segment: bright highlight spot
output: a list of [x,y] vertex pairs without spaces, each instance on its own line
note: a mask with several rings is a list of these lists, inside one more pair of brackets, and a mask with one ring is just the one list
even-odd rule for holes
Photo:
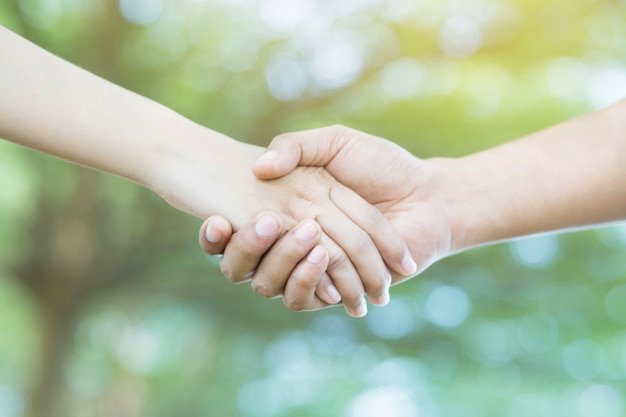
[[272,60],[267,67],[265,75],[268,88],[271,95],[277,99],[283,101],[293,101],[298,99],[304,94],[308,87],[309,82],[307,70],[304,64],[294,57],[287,55],[279,55]]
[[593,341],[586,339],[582,339],[573,342],[566,346],[563,352],[562,357],[563,365],[565,372],[573,378],[580,381],[589,380],[595,377],[601,372],[604,367],[605,361],[605,356],[602,347]]
[[541,235],[517,240],[511,243],[510,247],[513,257],[519,264],[530,267],[539,268],[547,266],[553,261],[557,254],[558,250],[558,238],[554,235]]
[[347,414],[350,417],[378,417],[382,416],[389,417],[419,417],[418,409],[411,396],[405,389],[398,387],[377,387],[362,392],[354,398]]
[[411,0],[385,0],[381,5],[383,9],[382,12],[385,17],[389,20],[394,21],[403,21],[411,16],[411,10],[414,6],[414,2]]
[[471,306],[470,300],[464,291],[456,287],[448,286],[441,286],[432,291],[427,300],[426,305],[426,312],[430,321],[437,326],[444,328],[453,328],[459,326],[465,321],[469,314]]
[[373,385],[386,386],[384,385],[405,387],[418,385],[423,382],[425,372],[421,363],[417,360],[410,358],[393,358],[382,361],[378,361],[370,367],[371,370],[363,381]]
[[120,337],[116,340],[115,349],[116,357],[129,369],[139,373],[146,373],[151,371],[160,359],[159,342],[158,337],[145,329],[138,327],[125,326],[122,330]]
[[596,236],[600,242],[610,248],[626,248],[626,223],[621,223],[614,226],[600,228],[595,231]]
[[503,71],[497,70],[493,68],[487,67],[474,72],[469,80],[471,80],[468,86],[468,90],[471,102],[469,106],[469,111],[473,116],[480,117],[484,117],[489,116],[496,112],[500,107],[503,93],[501,84],[505,81],[506,75]]
[[120,0],[119,5],[120,11],[124,18],[130,22],[141,25],[148,25],[156,21],[162,14],[164,7],[163,0]]
[[482,43],[482,34],[481,29],[473,19],[467,16],[457,15],[448,17],[441,28],[439,34],[439,44],[442,50],[450,56],[459,57],[471,55],[479,49]]
[[619,101],[626,98],[626,69],[619,67],[611,67],[599,69],[593,72],[588,87],[589,95],[592,105],[597,109],[606,107]]
[[552,95],[558,98],[568,100],[578,100],[586,98],[586,94],[585,87],[587,84],[588,71],[584,63],[577,59],[566,57],[554,59],[550,64],[546,72],[546,82],[549,90]]
[[479,360],[485,362],[506,362],[516,355],[517,351],[519,350],[515,336],[515,329],[513,325],[507,321],[500,321],[500,322],[484,324],[472,332],[472,340],[475,351],[474,356]]
[[311,75],[316,82],[322,87],[328,89],[332,89],[344,87],[354,81],[358,76],[362,70],[364,65],[364,57],[361,51],[347,41],[333,41],[319,48],[314,54],[310,66]]
[[22,393],[15,387],[11,385],[0,385],[0,416],[7,417],[19,416],[23,415],[25,402]]
[[295,29],[311,12],[313,5],[310,0],[265,0],[260,3],[259,10],[261,18],[270,26],[279,30],[286,30]]
[[426,78],[426,74],[422,65],[414,59],[410,58],[402,58],[388,64],[381,72],[381,85],[383,90],[388,97],[395,99],[405,99],[413,97],[419,93]]
[[582,417],[617,417],[621,416],[624,408],[622,395],[612,386],[603,384],[590,385],[580,395],[577,402],[578,410]]
[[386,339],[398,339],[409,335],[417,330],[417,326],[415,313],[407,301],[398,298],[392,300],[385,308],[372,310],[367,317],[368,324],[372,332],[378,337]]
[[233,36],[223,40],[220,44],[219,51],[220,61],[225,68],[232,72],[241,72],[246,71],[252,68],[256,62],[258,54],[258,47],[255,41],[251,37],[243,36]]
[[281,396],[280,387],[271,380],[264,380],[252,381],[247,383],[240,389],[237,401],[239,409],[243,417],[275,417],[281,410],[282,394]]

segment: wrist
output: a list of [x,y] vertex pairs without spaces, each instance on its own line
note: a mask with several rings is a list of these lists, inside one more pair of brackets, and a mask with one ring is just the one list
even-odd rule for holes
[[461,158],[432,158],[425,161],[431,165],[433,173],[433,189],[439,190],[437,198],[441,201],[441,209],[448,224],[450,237],[449,244],[450,255],[456,253],[501,239],[505,233],[502,229],[502,225],[506,223],[499,217],[505,214],[497,209],[497,201],[494,201],[491,192],[491,180],[497,173],[490,165],[488,155],[481,153]]
[[217,132],[197,124],[181,116],[164,106],[154,118],[157,122],[145,158],[146,162],[136,174],[134,180],[159,195],[174,207],[203,219],[218,212],[216,195],[223,195],[223,190],[218,188],[228,179],[229,158],[242,152],[241,148],[246,145]]

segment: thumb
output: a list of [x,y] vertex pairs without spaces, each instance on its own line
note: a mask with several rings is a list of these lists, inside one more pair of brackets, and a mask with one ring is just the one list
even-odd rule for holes
[[253,165],[253,172],[259,179],[275,179],[286,175],[292,171],[298,166],[311,166],[322,167],[331,162],[349,138],[342,134],[342,126],[327,127],[297,132],[287,133],[274,137],[267,150]]

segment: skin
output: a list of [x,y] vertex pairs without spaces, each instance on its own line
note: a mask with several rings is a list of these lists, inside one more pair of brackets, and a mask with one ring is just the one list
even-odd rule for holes
[[[305,257],[326,273],[316,275],[316,281],[323,280],[319,288],[305,303],[320,308],[342,299],[348,313],[356,317],[366,315],[365,293],[375,303],[386,304],[391,277],[388,268],[409,275],[403,263],[408,253],[407,246],[379,212],[357,194],[337,181],[322,167],[299,167],[290,174],[271,181],[257,179],[250,169],[257,158],[264,153],[262,148],[239,142],[195,123],[159,104],[106,81],[51,54],[0,25],[0,137],[30,148],[79,164],[129,179],[157,193],[173,206],[200,218],[227,213],[230,224],[225,231],[237,230],[258,212],[271,211],[254,223],[255,233],[270,237],[289,229],[285,243],[275,245],[275,253],[284,253],[290,265]],[[226,262],[222,270],[234,282],[242,282],[255,276]],[[290,268],[295,273],[293,286],[299,287],[312,274],[307,262],[301,269]],[[266,287],[264,282],[252,280],[255,290],[265,296],[273,296],[273,289]],[[303,243],[291,249],[286,243],[297,238]],[[237,254],[228,250],[228,259],[236,259]],[[266,265],[259,265],[259,272],[266,273]],[[299,298],[290,305],[298,308]]]
[[[279,178],[298,166],[322,166],[340,182],[352,189],[378,209],[406,241],[420,272],[439,259],[474,247],[532,234],[594,226],[626,219],[626,100],[610,107],[569,121],[505,144],[457,159],[443,158],[419,159],[389,141],[341,126],[334,126],[282,135],[274,139],[267,153],[254,164],[254,173],[262,179]],[[290,258],[274,252],[273,242],[293,241],[289,235],[279,238],[279,233],[262,241],[254,238],[248,225],[232,236],[226,228],[209,243],[203,242],[202,247],[210,254],[224,253],[222,264],[228,267],[237,261],[247,268],[253,268],[259,263],[275,265],[274,270],[297,272],[297,281],[289,286],[292,276],[285,272],[256,276],[266,281],[265,287],[285,290],[284,295],[306,309],[315,278],[321,279],[319,271],[310,266],[306,280],[301,266],[306,260],[291,261],[298,253],[296,249]],[[203,226],[220,223],[225,219],[210,217]],[[401,282],[405,277],[394,275],[393,282]],[[306,286],[296,283],[307,280]]]

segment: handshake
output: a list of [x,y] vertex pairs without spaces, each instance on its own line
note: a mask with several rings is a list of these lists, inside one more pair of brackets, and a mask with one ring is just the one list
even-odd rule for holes
[[350,316],[361,317],[367,313],[366,295],[375,306],[389,302],[389,286],[417,274],[437,260],[472,247],[531,234],[626,220],[626,101],[499,146],[461,158],[432,158],[421,160],[392,142],[338,125],[276,137],[267,150],[235,140],[196,123],[159,104],[102,79],[63,60],[0,26],[0,138],[82,165],[124,177],[158,193],[173,206],[206,220],[200,234],[200,245],[210,254],[223,253],[222,270],[233,283],[250,279],[255,290],[265,297],[283,296],[286,305],[295,310],[313,310],[342,302]]
[[[234,283],[250,280],[255,291],[268,298],[282,296],[286,305],[293,310],[314,310],[342,302],[350,316],[361,317],[367,313],[365,294],[374,305],[388,304],[390,284],[414,275],[452,250],[451,214],[443,210],[441,194],[436,191],[434,161],[421,161],[394,143],[341,126],[324,128],[281,135],[274,140],[267,151],[255,161],[252,170],[258,179],[249,188],[249,198],[240,204],[260,210],[274,209],[257,215],[233,234],[230,223],[222,216],[210,216],[201,228],[200,245],[210,254],[224,253],[221,263],[223,273]],[[239,186],[231,182],[232,194]]]
[[[255,291],[268,298],[282,296],[285,304],[293,310],[314,310],[342,302],[349,316],[362,317],[367,313],[366,295],[374,305],[385,305],[389,300],[389,286],[417,274],[439,259],[473,247],[531,234],[599,224],[626,219],[626,170],[612,152],[625,157],[626,101],[611,107],[485,151],[457,159],[433,158],[420,160],[392,142],[341,126],[334,126],[278,136],[253,164],[253,172],[265,187],[278,186],[286,199],[277,209],[256,216],[233,233],[232,225],[223,217],[215,215],[208,218],[201,228],[200,245],[209,254],[223,254],[221,270],[233,283],[250,280]],[[599,134],[606,147],[593,146],[593,139],[602,130],[603,120],[614,127]],[[246,203],[250,206],[269,200],[267,194],[256,194]],[[589,161],[602,169],[590,170]]]

